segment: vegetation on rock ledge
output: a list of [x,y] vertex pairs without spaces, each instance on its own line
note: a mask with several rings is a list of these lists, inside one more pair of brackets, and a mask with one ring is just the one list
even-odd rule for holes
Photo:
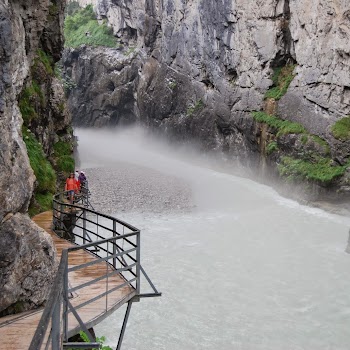
[[67,175],[74,170],[74,160],[72,156],[72,145],[66,142],[60,141],[56,143],[55,143],[53,147],[54,151],[54,155],[56,160],[56,165],[59,170],[64,172],[65,176],[69,176]]
[[290,64],[285,66],[276,68],[274,69],[274,73],[272,77],[273,85],[274,86],[265,93],[265,98],[272,98],[276,100],[279,100],[287,91],[287,90],[295,75],[293,73],[295,66]]
[[313,161],[293,158],[293,157],[286,156],[282,158],[282,162],[278,166],[279,173],[283,176],[292,181],[299,180],[309,180],[325,184],[330,184],[334,180],[344,174],[346,170],[350,165],[349,163],[343,166],[337,165],[333,165],[332,159],[319,157],[316,161]]
[[[36,184],[32,201],[29,210],[29,214],[32,215],[51,209],[53,195],[56,191],[57,178],[62,182],[67,173],[74,169],[74,160],[72,156],[73,150],[72,144],[66,136],[71,133],[67,129],[66,133],[62,133],[62,137],[56,134],[54,136],[55,129],[51,130],[52,127],[47,125],[47,120],[51,118],[55,118],[54,113],[64,113],[64,101],[50,101],[51,87],[51,82],[56,73],[54,70],[54,61],[52,57],[42,50],[38,49],[31,68],[31,75],[26,86],[19,97],[18,105],[23,119],[22,136],[26,145],[28,157],[32,168],[36,177]],[[49,133],[50,135],[50,143],[45,152],[39,140]],[[51,114],[49,111],[54,109],[53,103],[56,104],[55,112]],[[53,140],[59,141],[52,145]],[[49,154],[53,148],[53,154]]]
[[116,47],[116,39],[113,35],[112,30],[105,23],[99,24],[93,11],[92,5],[89,5],[84,8],[77,11],[73,14],[66,17],[64,26],[65,44],[66,47],[77,47],[84,44],[91,46],[95,46]]
[[19,108],[21,112],[23,120],[26,125],[29,125],[30,122],[37,117],[37,113],[35,107],[36,105],[40,105],[44,102],[44,97],[40,87],[37,82],[33,81],[31,86],[27,87],[22,93],[19,102]]
[[[295,147],[293,151],[293,156],[286,155],[280,158],[280,162],[278,166],[279,175],[290,181],[310,181],[317,182],[323,185],[330,185],[336,179],[342,176],[350,165],[350,162],[344,165],[337,165],[330,157],[330,146],[326,141],[318,136],[309,134],[305,128],[300,124],[281,119],[275,116],[267,114],[263,112],[252,112],[253,118],[258,122],[266,124],[273,129],[271,132],[276,135],[277,139],[269,142],[266,147],[266,154],[269,155],[279,150],[278,143],[278,138],[287,134],[300,134],[299,141],[306,148],[298,151]],[[283,151],[288,154],[288,150]]]
[[276,141],[272,141],[268,143],[266,147],[266,151],[267,155],[268,155],[278,150],[278,145]]
[[350,140],[350,117],[344,117],[336,122],[332,127],[331,130],[335,138],[340,140],[343,141]]
[[269,126],[276,129],[277,131],[277,136],[283,135],[286,134],[295,134],[306,133],[306,130],[301,124],[284,120],[272,115],[270,115],[264,112],[253,112],[252,114],[254,119],[259,122],[261,123],[265,123]]
[[40,49],[37,50],[37,55],[34,60],[34,63],[32,69],[35,71],[40,63],[44,66],[47,73],[47,74],[52,75],[54,74],[54,68],[53,70],[54,65],[52,57],[47,54],[47,53]]
[[47,159],[42,148],[41,144],[37,141],[35,137],[30,131],[24,127],[22,128],[23,138],[24,142],[25,142],[30,163],[36,177],[37,183],[36,191],[35,196],[35,202],[31,207],[29,211],[30,215],[34,215],[41,211],[50,210],[52,202],[52,197],[55,192],[56,188],[56,176],[55,172],[50,163]]

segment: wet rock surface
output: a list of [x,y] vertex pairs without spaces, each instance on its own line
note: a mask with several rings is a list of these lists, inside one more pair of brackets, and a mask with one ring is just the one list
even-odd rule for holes
[[45,301],[50,290],[54,272],[57,267],[56,252],[51,237],[43,230],[33,223],[27,215],[18,213],[12,216],[8,214],[0,228],[0,278],[1,284],[0,315],[11,314],[39,307]]
[[119,212],[157,213],[190,212],[193,208],[192,194],[189,184],[174,176],[167,175],[151,169],[122,162],[117,167],[109,168],[96,168],[84,169],[88,178],[89,187],[91,194],[91,203],[94,209],[104,213],[113,214],[117,216]]
[[[58,142],[58,133],[63,137],[70,122],[70,117],[65,107],[65,98],[61,82],[54,76],[54,72],[50,71],[48,61],[55,62],[60,58],[63,41],[62,29],[65,1],[57,0],[43,0],[33,1],[20,0],[16,1],[1,1],[0,6],[0,170],[0,314],[13,313],[39,307],[45,300],[56,272],[55,251],[49,235],[35,225],[26,214],[36,186],[36,180],[27,155],[27,149],[22,137],[23,114],[27,111],[26,129],[31,131],[42,145],[43,150],[48,157],[52,151],[53,143]],[[40,60],[39,53],[45,57]],[[22,99],[23,104],[18,103]]]
[[141,64],[139,59],[132,54],[124,55],[118,49],[104,48],[93,48],[84,46],[74,49],[65,49],[62,60],[65,71],[65,76],[79,88],[72,88],[67,90],[68,98],[68,106],[73,116],[73,123],[76,125],[87,125],[96,127],[100,127],[106,125],[129,124],[137,120],[134,110],[135,98],[134,94],[137,87],[138,75],[138,69]]

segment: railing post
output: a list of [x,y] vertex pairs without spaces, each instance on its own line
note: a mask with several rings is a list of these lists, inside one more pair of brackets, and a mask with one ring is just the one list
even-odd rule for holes
[[68,340],[68,290],[68,254],[67,250],[65,253],[63,250],[63,254],[67,254],[66,264],[65,267],[64,271],[63,288],[62,295],[63,293],[63,338],[66,343]]
[[[116,239],[114,239],[113,242],[113,256],[114,254],[113,261],[113,265],[115,269],[117,268],[116,265],[116,260],[117,260],[115,256],[116,254]],[[116,238],[116,222],[117,221],[113,220],[113,237]]]
[[83,211],[83,244],[86,244],[86,212],[84,208]]
[[105,308],[106,306],[106,313],[108,309],[108,295],[109,285],[108,281],[109,283],[108,274],[109,270],[109,266],[108,262],[109,264],[108,258],[110,253],[109,250],[109,245],[107,240],[107,252],[106,269],[106,303]]
[[136,241],[137,246],[136,251],[136,261],[137,259],[136,270],[137,281],[136,290],[137,294],[140,294],[140,282],[141,278],[140,263],[140,231],[138,231],[136,237],[137,243]]
[[86,193],[86,205],[88,208],[89,202],[89,191],[87,185],[87,181],[86,183],[86,191],[85,189]]
[[56,231],[57,227],[56,228],[57,222],[57,218],[58,220],[57,215],[58,217],[57,205],[55,201],[56,200],[53,200],[52,205],[53,209],[52,213],[53,213],[52,223],[52,227],[53,231]]
[[52,324],[51,322],[52,328],[52,338],[51,336],[52,344],[52,350],[60,350],[61,346],[60,335],[60,315],[61,307],[62,293],[55,304],[52,316]]
[[63,217],[64,216],[63,209],[64,206],[62,202],[60,204],[59,222],[59,224],[60,230],[64,230]]

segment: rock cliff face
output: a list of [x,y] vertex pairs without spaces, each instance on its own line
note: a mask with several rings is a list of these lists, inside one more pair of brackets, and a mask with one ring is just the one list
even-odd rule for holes
[[[279,0],[222,0],[218,1],[196,0],[93,0],[93,4],[99,18],[108,20],[119,43],[115,56],[109,49],[105,56],[100,48],[97,53],[86,47],[69,51],[65,54],[65,63],[68,74],[76,81],[77,87],[70,94],[70,106],[78,124],[89,125],[116,124],[120,121],[135,120],[159,129],[178,139],[199,140],[203,149],[220,151],[229,159],[238,159],[245,164],[267,170],[268,174],[278,174],[311,185],[310,198],[316,199],[320,194],[329,198],[340,197],[349,198],[350,188],[349,172],[350,138],[336,138],[331,128],[350,113],[350,51],[348,43],[350,38],[350,8],[347,0],[303,0],[299,1]],[[271,121],[253,115],[256,110],[273,116],[280,122],[286,120],[304,127],[303,131],[282,131]],[[320,180],[313,172],[324,163],[328,160],[327,171],[339,170],[336,176]],[[290,68],[288,84],[284,88],[274,75],[285,72]],[[82,105],[75,103],[83,96]],[[273,94],[279,88],[284,91]],[[132,57],[126,55],[133,51]]]
[[135,93],[138,83],[139,68],[142,61],[133,54],[127,55],[122,54],[119,50],[102,48],[90,48],[85,46],[78,49],[65,50],[62,61],[64,62],[66,74],[82,88],[74,88],[68,92],[68,99],[69,107],[75,116],[74,121],[75,125],[87,125],[97,127],[108,125],[129,124],[135,121],[138,114],[135,102]]
[[[70,120],[64,106],[64,94],[61,85],[52,73],[48,74],[47,69],[53,65],[44,59],[51,56],[53,62],[59,60],[63,39],[61,33],[63,19],[64,1],[56,0],[42,0],[31,2],[24,0],[5,1],[0,3],[0,133],[0,302],[0,314],[2,315],[37,307],[45,301],[56,269],[56,254],[49,235],[32,223],[28,216],[27,212],[36,184],[34,174],[28,159],[26,146],[23,141],[22,128],[23,121],[18,102],[21,98],[28,104],[22,104],[21,111],[33,112],[32,118],[26,121],[26,132],[30,132],[40,142],[45,153],[49,155],[55,137],[67,127]],[[34,95],[40,96],[40,106],[33,105],[36,100]],[[24,95],[34,86],[36,93]]]

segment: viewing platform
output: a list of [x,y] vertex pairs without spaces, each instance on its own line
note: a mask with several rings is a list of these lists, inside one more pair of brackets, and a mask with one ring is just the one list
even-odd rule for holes
[[[8,350],[31,349],[29,350],[50,349],[86,348],[87,343],[70,343],[68,339],[83,330],[89,338],[91,346],[98,347],[92,335],[88,330],[100,322],[124,304],[129,304],[126,311],[117,349],[121,348],[123,338],[132,302],[137,302],[141,297],[160,296],[140,264],[140,231],[133,227],[115,218],[99,213],[80,204],[72,205],[67,203],[56,196],[53,211],[44,212],[34,217],[33,221],[51,235],[56,248],[60,265],[48,300],[45,307],[37,310],[25,312],[0,318],[0,330],[1,348]],[[140,294],[140,277],[143,273],[155,293]],[[69,237],[71,241],[58,237],[60,236]]]

